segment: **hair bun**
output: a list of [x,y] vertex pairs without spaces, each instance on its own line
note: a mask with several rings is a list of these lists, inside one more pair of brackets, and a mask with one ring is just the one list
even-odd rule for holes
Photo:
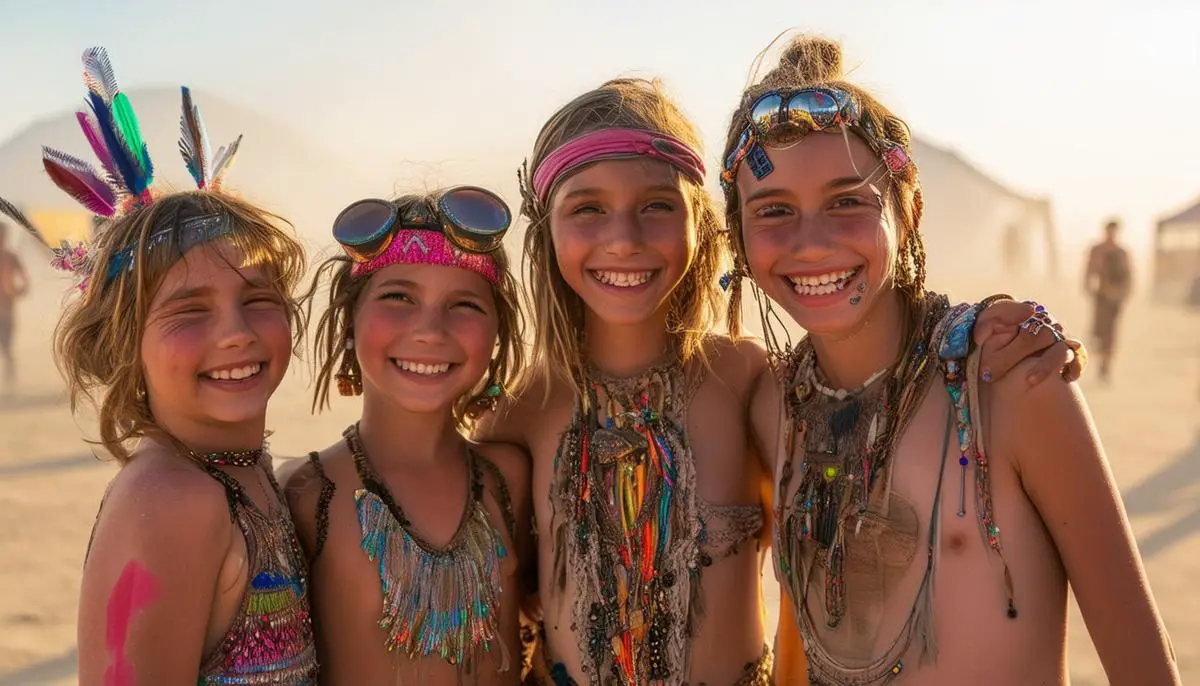
[[791,72],[805,83],[819,83],[844,79],[842,48],[837,42],[818,36],[801,35],[793,38],[781,54],[778,67],[780,72]]

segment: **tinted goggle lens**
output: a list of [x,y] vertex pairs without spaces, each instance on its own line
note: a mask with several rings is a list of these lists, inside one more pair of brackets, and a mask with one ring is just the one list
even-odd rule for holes
[[382,200],[369,199],[356,202],[345,209],[335,220],[333,228],[334,237],[352,258],[363,260],[369,259],[385,251],[391,241],[393,234],[392,229],[396,220],[397,210],[393,204]]

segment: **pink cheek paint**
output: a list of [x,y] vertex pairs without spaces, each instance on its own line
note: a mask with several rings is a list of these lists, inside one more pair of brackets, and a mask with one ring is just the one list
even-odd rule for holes
[[136,561],[130,561],[125,567],[112,590],[107,606],[106,644],[111,663],[105,673],[103,686],[135,686],[133,666],[124,655],[131,623],[135,615],[153,601],[157,593],[157,582],[153,574]]

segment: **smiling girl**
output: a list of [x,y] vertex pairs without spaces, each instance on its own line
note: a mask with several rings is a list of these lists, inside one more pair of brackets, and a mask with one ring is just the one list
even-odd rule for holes
[[[899,679],[912,684],[1065,684],[1068,581],[1112,683],[1178,684],[1176,667],[1123,507],[1082,394],[1070,380],[1053,375],[1035,386],[1024,380],[1034,361],[1021,362],[1016,373],[988,380],[981,351],[970,349],[968,332],[980,309],[925,289],[921,188],[907,128],[889,109],[843,76],[841,46],[821,38],[799,37],[786,48],[776,69],[746,91],[730,123],[723,173],[728,219],[739,264],[766,296],[808,333],[793,349],[774,348],[782,373],[785,418],[776,460],[776,571],[808,653],[807,684],[877,684]],[[1037,306],[1016,335],[1021,338],[1058,331],[1044,308]],[[796,673],[782,672],[779,683],[801,683]]]
[[56,333],[56,359],[66,379],[73,409],[86,399],[98,406],[99,444],[121,464],[98,513],[84,568],[78,622],[79,676],[81,684],[312,684],[317,671],[309,614],[305,565],[264,443],[267,402],[285,374],[301,331],[291,294],[305,268],[304,250],[275,216],[219,189],[237,143],[210,156],[199,115],[185,87],[180,148],[200,191],[161,194],[152,191],[153,168],[127,97],[118,88],[103,48],[84,53],[89,109],[78,117],[105,171],[99,172],[77,158],[46,148],[44,164],[53,182],[106,220],[90,245],[56,248],[56,265],[75,272],[81,294],[68,305]]
[[513,446],[471,444],[463,434],[492,406],[521,367],[521,321],[514,283],[500,242],[512,219],[508,207],[494,193],[475,187],[455,187],[426,196],[408,195],[390,201],[369,199],[352,204],[335,220],[333,232],[346,254],[326,261],[313,284],[330,280],[329,304],[317,328],[319,370],[314,407],[324,407],[334,381],[342,395],[362,395],[362,418],[344,431],[342,439],[299,466],[285,481],[291,508],[312,565],[318,642],[325,684],[516,684],[520,679],[518,571],[528,561],[528,459]]

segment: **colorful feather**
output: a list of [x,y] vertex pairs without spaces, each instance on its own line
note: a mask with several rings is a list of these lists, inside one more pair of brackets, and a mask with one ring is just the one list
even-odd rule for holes
[[111,103],[120,91],[115,75],[106,51],[103,47],[93,47],[84,52],[82,58],[84,70],[84,80],[90,92],[94,93],[107,103]]
[[179,141],[179,149],[189,172],[200,190],[211,186],[211,161],[209,155],[209,143],[204,125],[198,108],[192,101],[190,89],[183,85],[181,89],[182,97],[181,134]]
[[9,217],[18,224],[24,228],[36,239],[45,246],[50,247],[49,244],[37,229],[33,225],[30,221],[15,205],[3,198],[0,198],[0,213]]
[[147,146],[142,137],[135,113],[126,95],[118,91],[113,100],[113,120],[117,127],[123,144],[136,172],[135,180],[130,189],[133,195],[138,196],[149,188],[153,180],[153,167]]
[[94,117],[83,111],[78,111],[76,114],[81,128],[93,151],[100,162],[107,175],[107,180],[116,190],[120,188],[121,178],[114,164],[113,157],[106,146],[102,138],[97,121]]
[[211,186],[214,189],[219,187],[224,175],[228,170],[237,152],[243,136],[239,135],[237,139],[227,146],[222,146],[218,151],[214,159]]
[[79,159],[59,151],[43,147],[43,164],[52,181],[61,189],[66,192],[95,214],[111,216],[116,212],[117,196],[113,188],[101,178],[92,166]]
[[111,109],[107,103],[98,95],[94,93],[88,93],[87,100],[97,123],[97,127],[105,147],[110,153],[114,167],[117,172],[117,184],[126,194],[134,194],[132,188],[137,177],[137,169],[127,155],[114,121]]

